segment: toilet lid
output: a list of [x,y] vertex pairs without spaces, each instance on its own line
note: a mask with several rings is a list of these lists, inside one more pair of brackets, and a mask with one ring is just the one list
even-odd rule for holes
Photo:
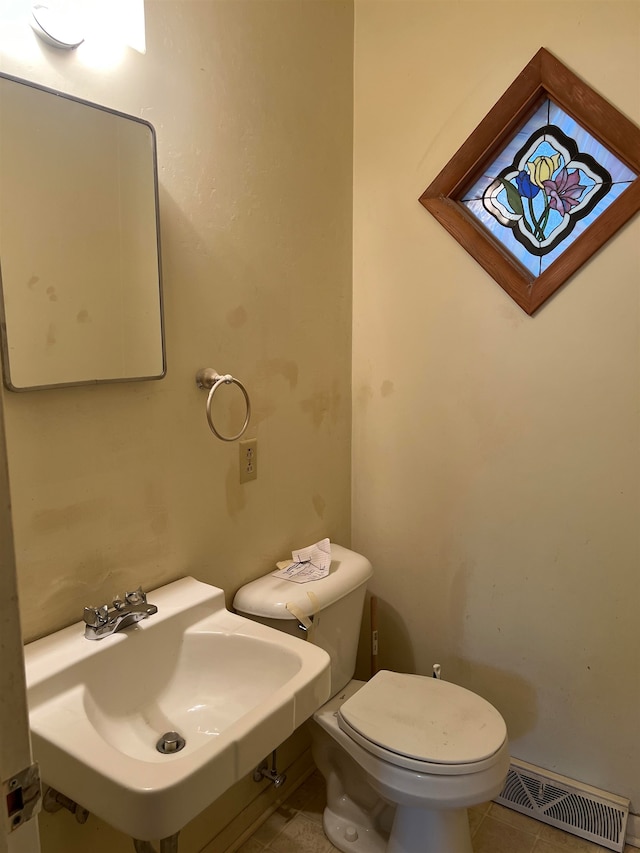
[[435,764],[468,764],[482,761],[497,753],[507,737],[506,725],[501,715],[490,703],[467,689],[443,680],[422,676],[380,671],[340,707],[339,716],[352,729],[368,741],[392,753]]

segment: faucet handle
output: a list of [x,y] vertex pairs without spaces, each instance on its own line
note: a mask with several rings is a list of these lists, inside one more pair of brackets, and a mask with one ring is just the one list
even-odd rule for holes
[[125,592],[125,601],[127,604],[136,605],[143,604],[147,602],[146,593],[142,589],[140,585],[137,590],[130,592]]
[[83,617],[85,623],[92,627],[99,627],[105,624],[108,619],[108,608],[106,604],[99,607],[85,607]]

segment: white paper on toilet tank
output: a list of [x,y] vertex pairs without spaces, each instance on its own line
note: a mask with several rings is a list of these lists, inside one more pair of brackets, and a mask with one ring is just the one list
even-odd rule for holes
[[331,548],[330,539],[326,538],[308,547],[292,551],[292,560],[277,564],[278,570],[272,573],[274,577],[280,577],[298,583],[305,583],[325,577],[329,574],[331,562]]

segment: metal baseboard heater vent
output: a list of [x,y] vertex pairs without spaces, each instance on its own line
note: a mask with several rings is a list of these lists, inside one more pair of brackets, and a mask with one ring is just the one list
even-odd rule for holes
[[624,848],[626,827],[629,811],[629,800],[583,784],[527,763],[512,759],[503,793],[494,801],[517,811],[620,853]]

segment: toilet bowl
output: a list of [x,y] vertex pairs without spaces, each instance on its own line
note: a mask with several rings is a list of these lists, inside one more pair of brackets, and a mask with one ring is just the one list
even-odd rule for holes
[[[510,763],[504,720],[489,703],[464,688],[436,679],[381,671],[368,683],[353,681],[314,714],[311,726],[313,759],[327,781],[327,806],[323,818],[325,833],[337,849],[378,853],[472,853],[466,808],[495,798],[502,790]],[[398,705],[397,700],[406,692],[410,694]]]
[[509,768],[507,728],[500,713],[486,700],[462,687],[440,679],[383,670],[367,682],[352,680],[366,583],[373,569],[363,556],[333,544],[330,575],[300,586],[269,574],[239,589],[233,607],[242,614],[291,633],[296,633],[328,650],[332,664],[332,698],[313,715],[310,725],[313,759],[327,783],[327,804],[323,816],[324,831],[334,846],[346,853],[472,853],[466,808],[489,800],[501,793]]

